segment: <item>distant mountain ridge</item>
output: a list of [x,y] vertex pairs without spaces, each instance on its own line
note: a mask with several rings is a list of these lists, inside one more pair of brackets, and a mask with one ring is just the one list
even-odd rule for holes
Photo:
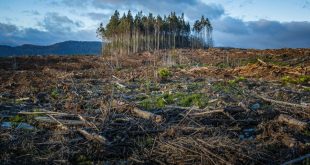
[[0,45],[0,56],[4,57],[5,56],[22,56],[31,55],[29,56],[36,55],[97,55],[101,54],[101,50],[102,46],[101,42],[93,41],[64,41],[66,42],[62,42],[46,46],[42,46],[27,44],[19,46],[13,47],[12,46]]

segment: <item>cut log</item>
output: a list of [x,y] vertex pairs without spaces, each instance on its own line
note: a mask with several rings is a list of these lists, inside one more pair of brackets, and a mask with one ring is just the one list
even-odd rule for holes
[[287,115],[282,114],[278,117],[278,121],[284,123],[289,124],[287,125],[292,125],[300,127],[302,129],[306,128],[307,127],[307,123],[296,119],[292,117]]
[[157,115],[153,113],[146,111],[144,111],[139,108],[134,104],[132,104],[126,103],[122,101],[113,100],[113,103],[111,103],[115,106],[127,106],[131,108],[130,112],[134,114],[135,116],[145,119],[151,120],[157,123],[159,123],[163,121],[163,117],[161,115]]
[[107,142],[107,139],[100,135],[94,134],[95,133],[91,134],[86,131],[82,129],[77,129],[77,131],[87,139],[91,141],[96,141],[101,143],[104,144]]
[[151,120],[157,123],[159,123],[163,121],[163,120],[162,116],[158,115],[155,114],[150,112],[144,111],[136,107],[135,107],[130,111],[136,115],[134,116],[140,117],[142,118]]

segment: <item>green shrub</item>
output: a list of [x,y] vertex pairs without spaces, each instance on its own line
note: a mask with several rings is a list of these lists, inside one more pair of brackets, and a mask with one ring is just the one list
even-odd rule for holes
[[196,106],[201,107],[205,107],[207,105],[208,101],[207,97],[203,96],[205,95],[199,94],[190,94],[192,95],[183,96],[180,100],[178,104],[178,105],[186,107]]
[[197,106],[203,108],[201,107],[205,107],[208,103],[208,98],[206,95],[202,94],[193,94],[183,93],[179,93],[169,94],[167,93],[159,96],[155,96],[143,100],[138,104],[142,107],[147,110],[155,109],[158,108],[162,108],[168,105],[174,104],[185,107]]
[[304,76],[300,76],[298,80],[299,83],[302,84],[307,84],[310,80],[310,76],[306,75],[302,75]]
[[170,71],[168,71],[170,70],[166,68],[162,68],[160,69],[159,69],[158,73],[160,78],[162,79],[166,79],[172,75]]
[[229,80],[228,82],[229,84],[233,84],[243,81],[247,80],[246,79],[245,77],[241,76],[242,77],[238,77],[233,80]]
[[216,67],[223,69],[228,68],[231,66],[229,64],[222,62],[215,65],[218,66]]
[[25,118],[19,115],[15,115],[17,116],[12,117],[8,120],[10,120],[10,122],[14,123],[18,123],[26,121],[25,120]]
[[295,84],[307,84],[310,80],[310,76],[306,75],[301,75],[303,76],[300,76],[296,78],[294,78],[289,76],[285,76],[281,78],[283,84],[290,84],[288,83]]
[[57,99],[59,95],[57,88],[54,88],[51,92],[51,96],[52,98]]
[[306,92],[310,92],[310,87],[305,87],[304,90]]

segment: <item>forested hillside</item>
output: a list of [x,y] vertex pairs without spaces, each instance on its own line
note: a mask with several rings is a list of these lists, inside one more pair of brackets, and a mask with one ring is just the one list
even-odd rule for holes
[[101,42],[89,42],[71,41],[67,41],[65,42],[57,43],[52,45],[46,46],[40,46],[27,44],[25,45],[15,47],[0,45],[0,56],[13,56],[34,55],[97,55],[101,54],[101,51],[102,47]]

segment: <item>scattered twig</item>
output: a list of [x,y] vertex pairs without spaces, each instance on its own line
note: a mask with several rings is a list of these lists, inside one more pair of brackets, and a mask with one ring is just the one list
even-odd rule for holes
[[190,116],[197,117],[203,117],[203,116],[215,113],[224,113],[225,112],[224,109],[219,109],[217,110],[212,110],[198,113],[194,113],[190,114]]
[[93,123],[88,122],[86,119],[79,114],[78,115],[78,116],[81,120],[85,122],[86,124],[87,125],[94,128],[98,131],[99,131],[99,130],[95,124]]
[[60,127],[65,130],[68,130],[68,127],[67,127],[61,122],[52,116],[50,115],[48,115],[49,117],[59,124]]
[[50,117],[44,117],[38,116],[40,117],[35,117],[35,121],[36,120],[40,122],[52,123],[56,123],[60,124],[57,122],[60,122],[65,125],[84,125],[85,123],[84,121],[76,120],[67,120],[57,119],[57,121],[56,121],[52,118],[51,120],[51,115],[48,116]]
[[247,112],[248,112],[252,111],[242,102],[241,101],[238,105],[242,108]]
[[257,94],[255,94],[256,97],[268,102],[272,103],[277,104],[288,106],[291,106],[297,108],[301,108],[305,109],[310,110],[310,106],[307,105],[297,104],[287,102],[274,100],[261,96]]
[[186,110],[197,111],[205,111],[205,110],[193,107],[184,107],[178,106],[166,105],[165,108],[176,109]]
[[42,114],[49,115],[47,114],[54,115],[70,115],[66,113],[52,112],[30,112],[20,111],[22,112],[18,112],[18,114],[25,115],[44,115]]
[[297,163],[304,160],[305,159],[310,158],[310,154],[306,154],[306,155],[300,157],[286,162],[281,165],[290,165],[296,163]]
[[267,63],[260,59],[257,59],[257,61],[262,65],[266,67],[271,65],[269,65]]

